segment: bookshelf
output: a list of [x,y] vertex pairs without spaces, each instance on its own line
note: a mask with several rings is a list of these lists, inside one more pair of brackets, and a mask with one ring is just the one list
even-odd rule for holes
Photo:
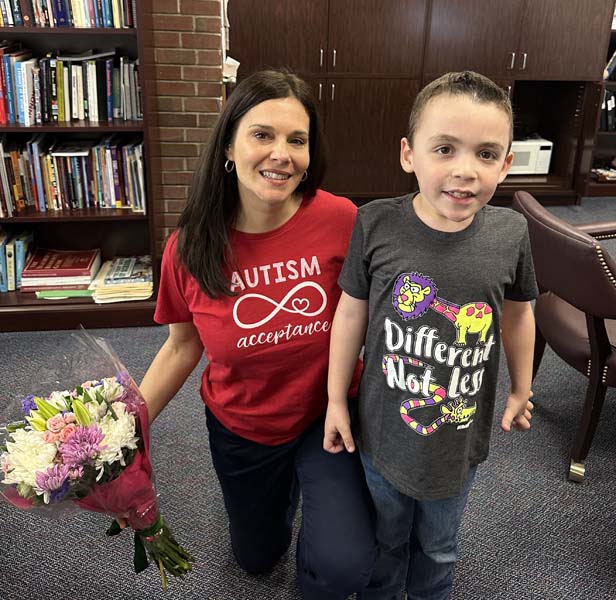
[[[142,118],[127,120],[115,118],[111,122],[83,120],[59,121],[27,126],[19,123],[0,125],[0,135],[5,140],[23,145],[37,134],[45,134],[47,139],[62,143],[77,143],[91,140],[98,141],[113,135],[142,142],[145,197],[145,212],[134,212],[126,208],[83,207],[42,212],[31,206],[0,218],[2,230],[15,231],[32,230],[36,246],[72,250],[101,247],[103,261],[122,255],[155,254],[152,192],[150,178],[150,138],[151,114],[147,91],[147,78],[143,76],[145,48],[153,46],[147,30],[139,25],[145,20],[143,2],[136,1],[133,8],[134,27],[126,28],[96,27],[42,27],[0,26],[0,40],[19,41],[24,48],[32,49],[32,57],[42,57],[49,53],[76,54],[93,49],[97,51],[116,49],[116,54],[140,61],[139,82],[141,86]],[[0,331],[71,329],[82,325],[87,328],[151,325],[156,300],[126,302],[98,305],[89,298],[75,298],[55,300],[38,300],[34,293],[0,292]],[[158,278],[155,264],[154,287],[156,293]]]

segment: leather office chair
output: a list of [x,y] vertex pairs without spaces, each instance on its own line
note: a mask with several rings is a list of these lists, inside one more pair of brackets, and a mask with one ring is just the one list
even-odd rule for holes
[[557,355],[589,379],[579,427],[571,452],[569,479],[581,482],[585,475],[584,461],[588,454],[598,423],[607,388],[616,386],[616,260],[603,250],[598,239],[616,237],[616,222],[592,225],[574,226],[556,217],[544,208],[528,193],[520,191],[514,194],[513,207],[527,218],[537,280],[540,291],[535,310],[537,332],[533,368],[533,379],[537,372],[547,342]]

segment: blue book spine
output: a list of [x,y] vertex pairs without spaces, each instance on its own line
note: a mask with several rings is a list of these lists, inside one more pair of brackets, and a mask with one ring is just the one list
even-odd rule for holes
[[18,4],[18,0],[11,0],[11,5],[14,21],[14,26],[23,26],[23,21],[20,8]]
[[114,28],[113,21],[113,17],[111,5],[111,0],[102,0],[102,7],[104,27],[109,28]]
[[16,287],[19,288],[21,283],[21,276],[25,263],[28,247],[32,241],[33,237],[32,233],[27,233],[21,235],[15,239],[15,267]]
[[23,62],[15,62],[15,70],[14,75],[16,95],[16,117],[19,123],[23,124],[25,123],[24,102],[24,92],[22,70]]
[[47,210],[45,195],[45,185],[44,187],[41,167],[41,163],[39,141],[36,140],[32,142],[32,153],[34,168],[36,185],[38,194],[39,208],[41,212],[46,212]]
[[106,90],[105,90],[107,102],[107,121],[112,124],[113,120],[113,59],[108,59],[105,61],[106,71]]
[[100,13],[98,4],[97,0],[94,0],[93,4],[94,16],[95,27],[102,27],[102,16]]
[[13,91],[14,90],[13,79],[13,71],[11,67],[10,58],[9,54],[3,56],[5,79],[6,77],[6,85],[8,112],[9,124],[16,124],[15,111],[15,99]]
[[8,281],[7,277],[6,256],[5,248],[7,239],[8,239],[6,235],[4,237],[0,237],[0,292],[8,292]]
[[71,25],[69,14],[67,14],[67,7],[63,0],[51,0],[51,7],[54,20],[57,27],[67,27]]

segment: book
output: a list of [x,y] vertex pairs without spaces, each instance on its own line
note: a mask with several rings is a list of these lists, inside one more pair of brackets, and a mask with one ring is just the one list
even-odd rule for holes
[[84,250],[59,250],[38,248],[32,253],[25,266],[21,278],[32,277],[74,277],[83,276],[94,277],[100,267],[101,261],[100,249]]
[[7,241],[5,247],[6,269],[7,287],[8,291],[15,291],[16,287],[15,270],[15,261],[14,238],[10,237]]
[[30,231],[26,231],[19,234],[15,237],[15,282],[16,288],[20,288],[23,269],[25,265],[29,247],[33,240],[33,233]]
[[148,254],[143,256],[119,257],[113,260],[107,273],[104,279],[106,285],[123,283],[152,282],[152,267],[151,258]]
[[7,292],[8,290],[7,272],[6,261],[6,256],[5,249],[6,243],[10,235],[9,233],[0,231],[0,292]]
[[611,79],[615,69],[616,69],[616,49],[611,56],[604,70],[603,75],[603,79],[606,80]]
[[85,289],[78,289],[58,290],[55,289],[51,290],[39,290],[35,292],[37,299],[63,299],[77,297],[91,297],[93,293],[91,290]]

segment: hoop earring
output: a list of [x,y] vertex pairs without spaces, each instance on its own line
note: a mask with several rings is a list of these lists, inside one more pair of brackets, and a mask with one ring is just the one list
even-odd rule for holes
[[224,164],[224,168],[227,173],[231,173],[234,169],[235,167],[235,163],[232,161],[228,159],[227,159]]
[[307,171],[305,171],[300,180],[302,182],[306,181],[308,177],[308,175]]

